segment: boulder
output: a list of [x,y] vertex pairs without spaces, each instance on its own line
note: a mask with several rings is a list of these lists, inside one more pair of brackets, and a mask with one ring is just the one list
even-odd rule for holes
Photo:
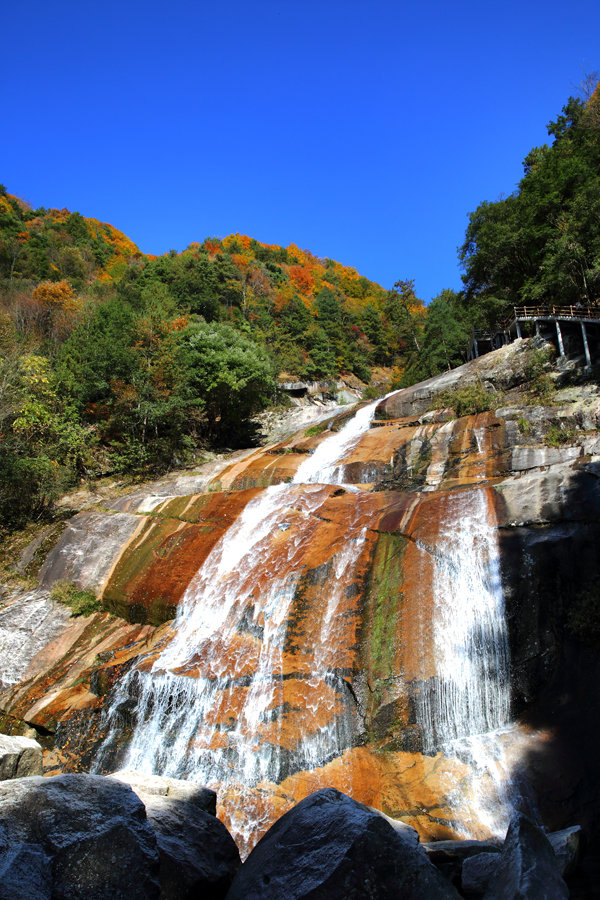
[[42,749],[39,743],[31,738],[0,734],[0,781],[28,776],[42,775]]
[[436,863],[454,861],[454,860],[461,861],[473,856],[483,854],[499,854],[502,848],[496,844],[487,841],[469,840],[443,840],[423,843],[422,846],[431,862]]
[[[480,853],[464,859],[462,870],[461,885],[464,893],[469,896],[483,895],[498,866],[498,854]],[[582,834],[581,826],[574,826],[563,830],[546,835],[548,840],[554,851],[559,871],[562,876],[566,877],[572,874],[576,869],[580,854]]]
[[419,835],[416,829],[401,820],[392,818],[374,807],[369,807],[369,809],[384,818],[400,836],[415,846],[419,845]]
[[101,776],[79,774],[49,778],[35,777],[15,779],[0,784],[0,897],[4,900],[52,898],[56,900],[152,900],[159,897],[160,890],[158,881],[159,857],[155,834],[147,820],[143,804],[128,786]]
[[206,900],[223,900],[240,865],[240,856],[235,842],[221,821],[189,800],[179,799],[158,795],[146,795],[145,803],[148,820],[155,832],[160,856],[160,873],[161,900],[190,900],[199,896]]
[[148,820],[155,832],[160,856],[160,874],[161,900],[184,900],[202,896],[203,900],[220,900],[224,898],[241,861],[236,844],[224,825],[216,817],[216,795],[214,791],[188,781],[153,775],[146,776],[132,770],[123,770],[110,776],[129,784],[145,805]]
[[583,834],[581,826],[577,825],[547,835],[549,841],[554,851],[558,864],[560,872],[563,877],[567,877],[571,875],[577,867],[580,858]]
[[352,900],[399,898],[408,900],[426,897],[457,898],[457,894],[428,860],[424,851],[390,825],[381,815],[333,788],[327,788],[310,795],[281,817],[262,838],[238,872],[226,900],[298,900],[309,897],[313,900]]
[[539,827],[523,814],[516,814],[510,824],[502,853],[484,896],[484,900],[536,900],[558,900],[569,897],[568,890],[560,875],[558,864],[552,845]]
[[492,877],[498,867],[500,856],[499,854],[480,853],[465,859],[462,866],[461,879],[461,885],[463,893],[467,896],[482,896],[485,892]]
[[124,769],[113,773],[109,776],[129,785],[142,800],[146,806],[150,796],[155,796],[184,801],[203,810],[216,817],[216,792],[208,788],[190,781],[163,776],[143,774],[133,769]]
[[429,842],[422,845],[426,852],[429,859],[449,881],[458,885],[464,877],[465,868],[470,862],[472,858],[478,859],[482,856],[486,858],[487,865],[491,867],[485,880],[481,894],[485,891],[489,878],[489,873],[497,863],[502,848],[490,842],[474,840],[443,840],[434,842]]

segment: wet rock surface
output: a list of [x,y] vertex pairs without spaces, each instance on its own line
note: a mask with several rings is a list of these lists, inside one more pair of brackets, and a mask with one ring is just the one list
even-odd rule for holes
[[[545,825],[555,829],[580,819],[589,833],[597,831],[600,779],[593,749],[599,739],[600,702],[591,686],[600,676],[593,634],[572,631],[600,585],[600,408],[595,388],[561,391],[556,407],[520,400],[491,411],[454,420],[448,410],[427,411],[435,392],[481,377],[498,390],[511,389],[523,379],[527,347],[517,341],[512,348],[390,397],[380,407],[379,416],[346,453],[336,477],[345,484],[324,486],[321,504],[308,515],[294,498],[270,538],[272,554],[245,585],[240,600],[249,606],[229,644],[204,644],[186,671],[201,676],[209,648],[225,667],[211,714],[214,728],[209,749],[226,748],[249,692],[249,680],[260,664],[265,621],[254,611],[274,572],[289,573],[291,553],[301,572],[292,602],[272,704],[256,726],[260,740],[280,758],[278,778],[251,788],[233,782],[219,791],[220,814],[232,831],[256,822],[253,840],[239,839],[244,853],[279,815],[312,790],[331,784],[415,827],[423,839],[457,837],[464,825],[451,800],[456,784],[474,784],[468,765],[454,756],[425,755],[416,711],[419,694],[436,678],[436,655],[430,643],[434,576],[441,527],[461,498],[483,493],[499,535],[511,654],[512,701],[519,723],[520,754],[509,750],[517,777],[532,777]],[[23,595],[11,609],[0,609],[0,648],[5,635],[6,673],[21,642],[25,650],[0,697],[4,728],[19,732],[33,725],[44,744],[46,772],[73,771],[90,767],[107,735],[101,717],[114,698],[117,684],[134,665],[147,672],[172,636],[170,623],[202,562],[265,487],[286,482],[332,432],[306,429],[275,444],[212,461],[194,473],[174,474],[73,518],[42,570],[46,585],[65,578],[98,591],[107,612],[74,621],[44,598]],[[347,735],[343,753],[324,757],[317,768],[307,769],[301,738],[335,725]],[[136,696],[121,706],[122,731],[107,755],[103,772],[123,765],[135,719]],[[341,549],[364,531],[364,542],[347,572],[335,573]],[[325,623],[326,602],[336,578],[341,587],[334,617]],[[547,446],[548,429],[564,425],[570,430],[561,446]],[[309,518],[305,545],[290,551]],[[318,677],[314,675],[314,651],[323,643]],[[333,424],[334,429],[352,414],[348,410]]]

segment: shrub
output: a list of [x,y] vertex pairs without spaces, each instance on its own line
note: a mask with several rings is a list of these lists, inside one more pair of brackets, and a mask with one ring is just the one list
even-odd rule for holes
[[429,409],[436,409],[447,407],[454,409],[457,417],[475,414],[489,410],[497,403],[498,397],[485,389],[480,381],[444,391],[433,396]]
[[103,611],[102,605],[93,592],[87,590],[83,590],[73,583],[64,581],[58,582],[53,586],[50,596],[53,600],[70,607],[73,616],[87,616],[93,613]]
[[331,418],[326,420],[318,423],[307,428],[304,433],[304,437],[309,437],[316,436],[321,434],[328,429],[331,423]]
[[548,446],[553,447],[557,447],[572,441],[576,435],[576,430],[572,425],[568,425],[564,423],[552,423],[547,430],[544,436],[544,443]]
[[527,362],[525,366],[525,374],[528,384],[528,390],[532,398],[548,403],[552,399],[555,389],[554,382],[549,373],[555,353],[554,348],[550,348],[534,349],[530,351]]

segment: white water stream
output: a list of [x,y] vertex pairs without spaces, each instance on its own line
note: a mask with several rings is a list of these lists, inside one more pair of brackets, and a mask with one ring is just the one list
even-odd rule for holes
[[474,769],[475,775],[470,797],[455,798],[461,809],[461,820],[476,829],[480,825],[495,834],[504,836],[510,812],[509,782],[503,761],[501,733],[509,727],[510,703],[509,653],[494,510],[484,487],[452,492],[447,498],[444,518],[434,548],[426,548],[433,556],[433,657],[436,675],[425,683],[417,698],[417,719],[421,729],[424,752],[431,754],[441,750],[445,756],[460,758]]
[[[367,534],[360,521],[350,522],[339,550],[334,553],[310,673],[305,678],[306,723],[298,746],[291,752],[279,738],[286,707],[284,653],[289,617],[303,572],[302,557],[314,531],[317,511],[330,493],[323,485],[343,483],[344,468],[340,460],[369,428],[377,403],[364,407],[338,432],[324,439],[299,468],[291,484],[269,487],[250,503],[214,547],[185,592],[174,621],[172,638],[148,672],[133,668],[121,681],[102,723],[107,732],[95,768],[102,771],[127,716],[133,714],[134,726],[125,766],[144,772],[191,779],[208,785],[241,784],[251,787],[264,780],[278,782],[289,771],[317,768],[351,746],[352,720],[350,712],[323,716],[323,693],[318,687],[335,680],[325,658],[344,584],[348,584]],[[437,676],[426,681],[417,699],[417,716],[426,752],[460,757],[478,772],[470,802],[473,818],[497,833],[504,827],[509,801],[503,794],[499,810],[491,811],[486,784],[491,777],[499,796],[505,774],[498,760],[497,734],[508,726],[509,716],[509,660],[495,521],[485,488],[476,488],[452,493],[435,547],[425,548],[434,558],[433,656]],[[448,442],[452,430],[444,425],[439,431]]]
[[[124,766],[143,772],[187,778],[209,785],[237,782],[250,787],[265,779],[278,782],[291,764],[294,769],[311,769],[342,753],[349,745],[352,723],[349,713],[322,716],[323,692],[316,689],[331,677],[324,659],[342,591],[358,559],[367,531],[356,522],[350,522],[341,548],[331,559],[332,568],[310,674],[307,679],[308,697],[304,734],[299,746],[287,760],[278,740],[278,725],[285,710],[283,656],[289,615],[302,573],[302,555],[317,523],[315,513],[331,492],[321,486],[339,483],[344,469],[337,463],[369,427],[377,402],[363,408],[338,432],[323,440],[299,468],[292,484],[269,487],[250,503],[214,547],[183,595],[173,627],[173,637],[148,672],[132,668],[120,683],[102,724],[107,732],[94,768],[101,770],[124,723],[123,714],[135,705],[135,727]],[[238,712],[226,727],[228,708]]]

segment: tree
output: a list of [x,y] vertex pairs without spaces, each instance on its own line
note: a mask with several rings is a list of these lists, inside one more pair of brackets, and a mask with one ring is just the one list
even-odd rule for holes
[[600,87],[586,101],[570,98],[559,117],[547,127],[554,144],[535,148],[525,157],[523,177],[515,194],[495,203],[483,202],[471,215],[464,242],[458,255],[464,268],[465,296],[468,303],[479,305],[488,304],[488,324],[492,326],[491,314],[507,313],[512,306],[545,302],[560,303],[593,302],[600,297],[600,130],[596,113],[600,108]]
[[452,290],[445,289],[428,304],[427,317],[424,327],[420,358],[422,367],[429,377],[457,366],[466,361],[466,350],[472,328],[472,323],[462,304],[462,295]]
[[0,525],[11,526],[22,524],[29,517],[42,515],[85,468],[90,452],[90,436],[80,425],[74,408],[58,394],[49,361],[40,355],[19,353],[6,347],[0,359]]
[[266,352],[252,341],[228,325],[194,322],[180,333],[176,355],[176,363],[182,375],[182,391],[188,399],[198,398],[202,400],[207,432],[211,438],[226,446],[239,446],[249,433],[249,418],[265,406],[274,392],[275,385],[271,363]]
[[412,346],[412,352],[420,350],[418,335],[421,328],[424,315],[423,302],[416,297],[414,285],[414,280],[399,280],[394,285],[393,289],[388,292],[384,306],[385,314],[389,324],[388,339],[398,350],[405,350],[408,343]]

